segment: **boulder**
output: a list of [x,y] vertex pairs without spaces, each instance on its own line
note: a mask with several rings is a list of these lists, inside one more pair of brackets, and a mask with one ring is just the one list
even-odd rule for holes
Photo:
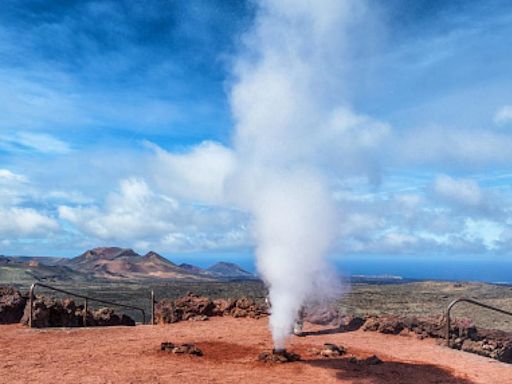
[[[33,308],[32,323],[33,327],[75,327],[83,325],[83,319],[78,307],[76,307],[73,301],[68,299],[59,300],[41,297],[37,297],[34,301]],[[29,304],[27,303],[21,322],[28,325],[29,322],[30,308]]]
[[234,317],[242,317],[259,318],[268,315],[268,308],[266,304],[262,303],[258,303],[252,299],[248,298],[240,298],[235,301],[234,306],[229,312],[230,315]]
[[355,316],[344,316],[341,318],[340,325],[340,330],[346,332],[350,332],[355,331],[359,329],[365,324],[365,320],[361,317]]
[[236,300],[230,299],[216,299],[218,300],[213,300],[214,306],[213,314],[216,316],[220,316],[229,315],[230,312],[234,307],[236,303]]
[[245,317],[258,318],[268,315],[268,309],[266,305],[249,298],[229,299],[219,299],[212,301],[208,298],[199,296],[191,293],[189,293],[183,297],[179,298],[174,301],[168,299],[164,299],[158,302],[155,307],[155,321],[159,324],[164,324],[173,323],[184,320],[203,321],[212,316],[222,316]]
[[[37,297],[34,301],[32,323],[33,327],[41,328],[46,327],[79,327],[83,326],[84,305],[77,306],[73,300],[69,299],[56,299],[41,297]],[[110,308],[102,308],[93,312],[87,311],[87,326],[96,326],[125,325],[130,326],[135,325],[134,319],[126,315],[120,316],[114,313],[114,310]],[[30,307],[27,303],[21,322],[28,325]]]
[[14,288],[10,287],[0,287],[0,324],[18,323],[23,316],[24,310],[26,304],[27,298]]
[[305,313],[304,320],[308,322],[313,324],[324,325],[339,325],[340,319],[340,315],[337,309],[326,305],[315,305],[307,308]]
[[182,320],[187,320],[193,317],[202,315],[207,316],[213,316],[215,306],[213,302],[209,299],[192,293],[188,293],[187,295],[175,300],[174,304],[177,317]]
[[160,301],[155,305],[155,324],[164,324],[173,323],[181,321],[181,317],[178,317],[178,315],[174,301],[168,299],[164,299]]

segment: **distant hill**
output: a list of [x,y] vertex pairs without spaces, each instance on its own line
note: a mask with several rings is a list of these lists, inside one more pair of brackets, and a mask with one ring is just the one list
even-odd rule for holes
[[65,265],[77,271],[90,273],[97,277],[113,279],[129,279],[152,278],[174,279],[185,280],[204,280],[206,277],[189,271],[178,266],[155,252],[148,252],[146,255],[142,256],[130,249],[126,249],[115,247],[103,247],[89,250],[67,262]]
[[205,275],[212,275],[207,270],[190,264],[184,263],[183,263],[178,266],[181,268],[188,271],[189,272],[194,274]]
[[54,264],[52,258],[41,258],[53,264],[49,265],[47,265],[37,260],[37,257],[12,257],[0,256],[0,281],[4,283],[21,284],[28,284],[35,281],[50,282],[58,282],[85,281],[92,280],[94,277],[72,269],[68,267]]
[[246,271],[237,265],[233,263],[223,262],[218,262],[206,270],[211,273],[211,274],[218,277],[233,278],[256,278],[252,273]]
[[95,279],[120,280],[161,279],[202,281],[212,281],[222,279],[251,279],[256,277],[233,263],[220,262],[206,269],[188,264],[177,265],[164,257],[155,252],[151,251],[144,255],[140,255],[131,249],[116,247],[98,247],[87,251],[77,257],[71,258],[19,256],[0,256],[0,282],[31,281],[35,280],[56,281],[84,280],[89,281]]

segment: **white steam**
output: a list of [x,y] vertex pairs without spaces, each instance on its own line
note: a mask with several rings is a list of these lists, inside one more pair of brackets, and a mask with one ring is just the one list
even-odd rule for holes
[[279,1],[261,1],[254,28],[246,36],[246,50],[236,63],[234,84],[231,95],[233,113],[237,123],[234,141],[237,167],[228,181],[229,200],[253,214],[258,269],[268,286],[272,307],[270,326],[276,348],[283,348],[300,308],[311,300],[323,299],[336,294],[338,285],[325,259],[338,230],[336,210],[326,174],[344,168],[343,164],[336,165],[337,151],[352,151],[356,148],[371,147],[386,131],[386,127],[355,115],[339,102],[343,89],[341,82],[349,30],[364,11],[361,1]]
[[385,124],[355,113],[345,101],[350,95],[344,82],[373,35],[372,20],[363,0],[261,0],[254,24],[244,37],[244,47],[234,64],[230,101],[236,125],[231,149],[208,141],[186,153],[172,154],[157,149],[159,168],[155,175],[163,188],[175,195],[215,205],[234,205],[252,216],[252,230],[256,246],[257,268],[269,288],[272,310],[270,321],[275,347],[283,348],[298,313],[303,305],[327,301],[339,295],[339,285],[334,270],[327,263],[326,256],[341,230],[332,189],[338,179],[351,174],[367,174],[373,181],[378,178],[376,151],[389,136],[390,128]]

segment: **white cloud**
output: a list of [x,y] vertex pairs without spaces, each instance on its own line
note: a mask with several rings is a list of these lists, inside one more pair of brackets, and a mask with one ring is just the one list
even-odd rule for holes
[[46,154],[65,154],[71,151],[69,144],[54,136],[46,133],[38,133],[26,131],[16,132],[0,135],[0,148],[10,151],[31,150]]
[[466,179],[455,179],[446,175],[441,175],[436,178],[434,185],[434,191],[436,195],[451,202],[474,207],[481,205],[483,202],[483,193],[479,185],[474,180]]
[[4,182],[26,182],[27,178],[23,175],[19,174],[16,174],[7,169],[0,169],[0,184]]
[[464,129],[449,127],[430,126],[421,128],[409,129],[404,132],[395,131],[392,139],[389,143],[389,147],[384,152],[389,159],[381,158],[385,162],[395,164],[401,167],[413,167],[419,165],[425,165],[441,170],[456,168],[471,172],[483,166],[507,166],[512,160],[512,137],[506,133],[479,129]]
[[512,122],[512,105],[508,105],[500,108],[496,113],[494,117],[494,122],[499,125],[502,125],[507,124]]
[[48,232],[57,230],[59,226],[56,220],[42,214],[33,209],[16,207],[8,208],[4,208],[0,207],[0,236],[6,236],[19,237],[24,236],[39,235],[48,233]]
[[59,217],[73,225],[80,232],[95,239],[97,243],[114,242],[136,246],[143,244],[145,249],[151,247],[163,251],[187,251],[211,249],[224,249],[249,245],[248,231],[245,227],[245,216],[233,210],[182,204],[172,198],[152,191],[144,180],[134,178],[122,180],[118,191],[110,193],[102,206],[71,207],[64,205],[59,207]]
[[216,204],[224,201],[226,180],[232,173],[236,165],[233,151],[215,142],[204,142],[183,153],[169,153],[159,148],[155,148],[156,156],[152,161],[150,168],[156,182],[165,192],[188,201],[199,201]]

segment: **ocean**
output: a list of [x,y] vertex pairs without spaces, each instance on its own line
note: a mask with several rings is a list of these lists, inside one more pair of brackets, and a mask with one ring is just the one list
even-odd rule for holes
[[[399,256],[378,255],[374,256],[357,256],[353,255],[345,256],[340,255],[331,258],[331,262],[335,265],[340,274],[347,276],[353,275],[374,276],[393,276],[405,279],[434,280],[469,281],[508,284],[512,284],[512,257],[507,255],[486,257],[482,256],[459,256],[455,257],[445,256],[420,257],[415,255]],[[170,259],[176,262],[185,262],[207,267],[218,261],[227,261],[235,263],[250,272],[256,272],[254,257],[251,252],[243,253],[231,252],[206,255],[198,254],[194,256],[188,255],[175,256]]]
[[335,263],[339,271],[344,275],[387,276],[394,276],[406,279],[450,280],[463,281],[472,281],[505,284],[512,284],[512,259],[506,256],[499,259],[495,257],[479,258],[421,257],[410,256],[384,257],[362,257],[350,256],[336,258]]

